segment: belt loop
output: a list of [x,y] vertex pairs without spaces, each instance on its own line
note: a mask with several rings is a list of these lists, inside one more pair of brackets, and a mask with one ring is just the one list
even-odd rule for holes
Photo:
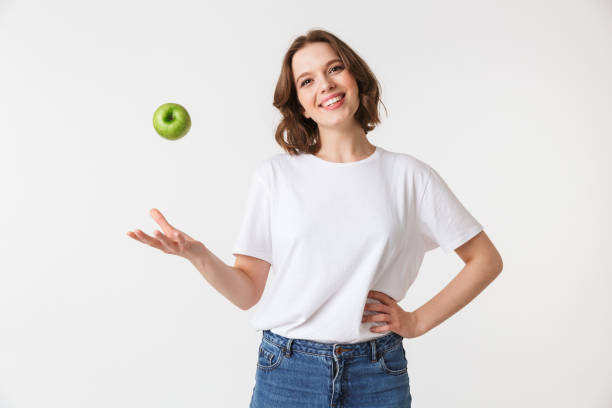
[[289,340],[286,347],[286,354],[285,352],[286,357],[291,357],[291,348],[293,340],[292,338],[289,338]]
[[370,340],[371,348],[371,362],[373,362],[373,363],[377,361],[376,350],[376,343],[375,339],[371,339],[373,340]]

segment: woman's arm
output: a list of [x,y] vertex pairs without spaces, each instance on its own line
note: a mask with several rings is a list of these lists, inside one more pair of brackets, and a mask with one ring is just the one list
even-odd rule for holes
[[191,262],[201,274],[208,282],[213,287],[231,302],[242,310],[248,310],[258,300],[261,295],[257,290],[252,279],[246,272],[239,268],[228,265],[220,259],[203,245],[202,245],[196,255],[189,258]]
[[415,311],[417,317],[418,333],[424,334],[450,317],[465,306],[489,285],[501,272],[503,268],[502,258],[485,233],[481,232],[454,251],[466,262],[464,267],[453,280],[434,297]]

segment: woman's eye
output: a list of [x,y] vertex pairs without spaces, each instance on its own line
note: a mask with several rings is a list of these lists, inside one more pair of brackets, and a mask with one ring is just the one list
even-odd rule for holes
[[[331,71],[335,69],[336,68],[344,69],[344,67],[340,65],[338,65],[333,67],[329,70]],[[307,84],[305,83],[311,79],[308,79],[304,80],[301,84],[301,86],[305,86],[303,85]]]

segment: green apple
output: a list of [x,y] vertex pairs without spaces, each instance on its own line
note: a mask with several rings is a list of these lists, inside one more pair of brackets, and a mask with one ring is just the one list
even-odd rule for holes
[[191,125],[191,119],[186,109],[181,105],[174,103],[167,103],[158,107],[153,116],[153,125],[157,133],[161,136],[169,140],[176,140],[186,135],[190,129]]

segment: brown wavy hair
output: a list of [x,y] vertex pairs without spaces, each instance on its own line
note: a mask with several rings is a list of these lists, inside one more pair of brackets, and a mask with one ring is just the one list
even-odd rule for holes
[[275,138],[278,144],[291,155],[303,153],[316,153],[320,150],[321,144],[318,126],[315,121],[302,115],[302,109],[297,97],[297,91],[293,80],[292,59],[295,53],[309,43],[320,42],[327,42],[338,55],[346,69],[355,77],[359,92],[360,105],[354,116],[366,134],[379,124],[378,107],[379,102],[384,105],[380,99],[381,89],[380,84],[366,62],[352,49],[344,42],[334,35],[324,30],[318,29],[312,29],[305,34],[297,37],[290,46],[284,57],[281,70],[274,94],[273,104],[282,114],[282,118],[276,129]]

